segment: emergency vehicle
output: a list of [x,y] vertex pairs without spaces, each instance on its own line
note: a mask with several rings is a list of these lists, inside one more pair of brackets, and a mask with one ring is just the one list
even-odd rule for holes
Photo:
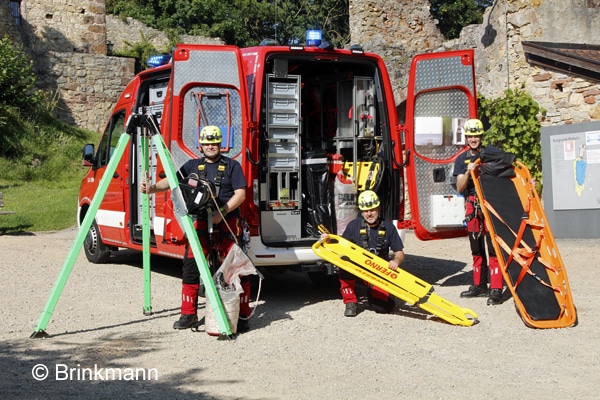
[[[399,113],[386,67],[381,57],[355,46],[349,49],[334,49],[327,41],[314,46],[278,46],[264,45],[242,49],[234,46],[181,44],[175,47],[166,64],[140,72],[127,86],[118,99],[98,146],[89,144],[84,147],[83,160],[89,169],[82,181],[78,203],[78,222],[83,220],[128,118],[134,113],[155,115],[176,169],[190,158],[203,156],[198,145],[198,133],[206,124],[219,126],[224,138],[221,146],[223,154],[240,162],[248,184],[245,204],[241,207],[248,253],[256,267],[282,271],[289,268],[297,268],[310,273],[313,278],[334,273],[334,268],[317,257],[310,248],[319,237],[318,225],[323,224],[333,233],[342,233],[344,223],[356,216],[356,193],[366,189],[376,190],[381,200],[383,217],[396,222],[398,229],[413,228],[418,237],[425,240],[465,235],[463,201],[457,196],[452,176],[452,161],[465,147],[461,127],[468,118],[476,116],[476,97],[472,49],[419,55],[413,60],[410,72],[404,123],[399,123]],[[119,248],[142,250],[142,196],[138,187],[144,177],[140,131],[130,138],[130,146],[118,164],[84,244],[85,254],[90,262],[103,263]],[[183,235],[169,209],[169,193],[152,194],[150,202],[151,253],[182,259],[185,243]],[[150,175],[153,182],[166,175],[155,150],[150,148]],[[410,193],[411,220],[405,220],[405,192]]]

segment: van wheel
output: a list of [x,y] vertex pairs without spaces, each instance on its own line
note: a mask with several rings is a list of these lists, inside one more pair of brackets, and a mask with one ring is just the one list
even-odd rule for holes
[[94,220],[87,235],[83,245],[84,247],[86,256],[89,262],[96,264],[106,263],[110,257],[111,253],[110,248],[102,243],[100,233],[97,225]]

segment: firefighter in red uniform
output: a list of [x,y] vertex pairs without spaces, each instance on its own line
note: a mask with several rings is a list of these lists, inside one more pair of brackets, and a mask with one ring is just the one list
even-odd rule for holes
[[[205,126],[201,131],[199,136],[200,150],[204,153],[204,157],[197,159],[191,159],[184,163],[177,173],[180,181],[194,173],[199,179],[205,179],[216,185],[218,210],[212,210],[212,219],[213,232],[209,234],[208,213],[204,208],[197,216],[197,232],[204,254],[208,257],[209,249],[217,249],[220,260],[224,258],[234,241],[234,235],[239,237],[241,228],[239,219],[240,215],[239,206],[245,201],[247,184],[239,163],[221,154],[222,133],[217,126]],[[198,322],[197,311],[198,294],[203,294],[199,271],[190,247],[187,244],[184,256],[183,267],[181,317],[173,325],[173,329],[187,329],[193,326]],[[248,319],[251,314],[249,302],[250,298],[250,282],[248,277],[242,277],[242,284],[244,292],[240,297],[240,318],[238,322],[238,332],[248,331]],[[153,185],[141,184],[140,189],[143,193],[155,193],[169,190],[169,182],[164,178]],[[219,265],[212,265],[213,273]]]
[[[491,146],[482,146],[483,128],[482,122],[477,119],[469,119],[464,126],[465,136],[469,149],[459,155],[455,161],[453,174],[456,178],[457,191],[463,194],[466,200],[465,209],[465,220],[469,234],[470,245],[473,261],[473,285],[459,295],[463,297],[483,297],[488,296],[487,305],[493,305],[502,304],[502,297],[503,279],[497,257],[489,235],[485,226],[483,215],[471,176],[470,171],[479,168],[479,163],[475,163],[480,157],[481,152],[491,153],[500,152],[498,148]],[[487,247],[488,258],[486,254],[486,243]],[[490,286],[488,291],[488,281]]]
[[[403,243],[395,226],[389,221],[384,221],[380,215],[380,199],[374,191],[366,190],[358,196],[358,206],[361,212],[361,216],[349,222],[342,236],[346,239],[366,249],[389,262],[388,267],[392,270],[396,271],[404,261]],[[339,269],[340,289],[345,307],[344,316],[353,317],[357,315],[357,297],[355,291],[356,277],[349,272]],[[394,298],[385,291],[369,284],[367,292],[370,307],[378,313],[387,313],[391,312],[395,304]],[[390,248],[393,253],[393,257],[390,261]],[[327,240],[327,234],[323,234],[322,239]]]

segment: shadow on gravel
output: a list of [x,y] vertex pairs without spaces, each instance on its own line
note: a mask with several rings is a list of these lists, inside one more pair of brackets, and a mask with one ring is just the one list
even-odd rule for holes
[[258,329],[269,325],[277,321],[292,319],[290,313],[310,305],[325,301],[336,300],[341,299],[338,285],[315,285],[310,279],[306,273],[289,270],[281,273],[273,273],[263,272],[264,276],[259,295],[258,290],[258,284],[253,282],[252,298],[251,305],[253,307],[258,293],[260,303],[250,321],[251,329]]
[[[254,279],[253,284],[251,305],[253,308],[258,294],[260,303],[250,321],[251,329],[259,329],[278,321],[292,319],[291,313],[304,307],[324,301],[339,300],[341,305],[341,297],[337,279],[330,279],[319,284],[309,278],[308,273],[291,270],[282,270],[282,272],[270,272],[261,270],[265,278],[258,293],[258,279]],[[413,275],[435,286],[467,286],[471,283],[472,275],[470,268],[464,272],[466,264],[462,262],[407,254],[402,268]],[[151,256],[151,268],[153,272],[181,279],[181,260],[155,256]],[[109,262],[116,264],[125,264],[137,268],[143,268],[143,261],[141,252],[129,250],[122,250],[112,255]],[[430,314],[415,306],[403,305],[401,301],[396,313],[421,319],[432,318]],[[361,298],[359,309],[364,310],[368,307],[363,300],[366,296],[365,288],[361,285],[357,285],[357,294]],[[162,310],[163,315],[154,315],[149,318],[171,318],[178,315],[178,309]],[[199,310],[199,317],[202,321],[204,312],[202,303]],[[135,323],[145,321],[141,320],[128,323]],[[111,327],[100,327],[104,329]]]
[[461,286],[471,284],[472,276],[470,270],[462,271],[467,265],[463,262],[407,254],[402,267],[404,270],[433,285],[448,286]]
[[[182,260],[159,256],[152,255],[150,259],[150,267],[152,272],[172,277],[181,278],[182,274]],[[141,252],[132,250],[120,250],[116,252],[113,252],[108,262],[110,264],[123,264],[142,269],[143,267],[143,256]]]
[[[4,398],[36,398],[55,399],[78,398],[111,399],[125,398],[132,399],[147,399],[151,398],[180,399],[184,398],[229,400],[234,398],[225,396],[219,397],[211,393],[212,381],[210,371],[200,367],[185,368],[183,364],[178,373],[169,373],[168,378],[160,375],[164,372],[159,365],[146,365],[143,355],[149,351],[161,351],[167,343],[145,332],[120,338],[119,333],[105,335],[90,343],[83,344],[64,340],[53,339],[51,348],[44,342],[8,340],[0,341],[0,390]],[[232,377],[229,382],[232,386],[240,383],[238,379]],[[192,391],[181,388],[191,384],[196,388]]]
[[151,315],[148,315],[138,319],[116,324],[100,326],[93,328],[69,331],[56,334],[49,333],[51,338],[55,338],[64,336],[79,335],[83,333],[101,331],[131,325],[146,323],[149,321],[166,318],[174,318],[179,315],[180,309],[178,308],[173,308],[171,309],[166,309],[159,311],[153,311]]

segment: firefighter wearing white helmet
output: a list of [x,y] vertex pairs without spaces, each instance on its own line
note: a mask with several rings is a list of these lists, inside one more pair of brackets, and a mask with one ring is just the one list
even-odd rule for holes
[[456,178],[457,191],[462,194],[466,200],[465,207],[465,221],[469,235],[470,246],[473,262],[473,284],[459,295],[463,297],[488,297],[487,305],[495,305],[503,303],[502,297],[503,279],[497,257],[489,235],[486,228],[483,215],[471,176],[471,171],[478,169],[480,164],[476,161],[480,159],[481,152],[492,153],[501,151],[493,146],[483,146],[482,142],[484,130],[482,122],[478,119],[468,119],[463,126],[468,147],[455,161],[453,174]]
[[[362,215],[349,222],[342,236],[346,239],[389,261],[388,267],[394,271],[398,269],[404,260],[403,244],[396,228],[390,221],[384,221],[381,215],[381,203],[378,195],[373,190],[366,190],[358,196],[358,207]],[[355,291],[356,277],[348,272],[340,269],[339,273],[341,294],[345,308],[344,315],[348,317],[356,316],[358,300]],[[384,291],[371,285],[367,291],[369,306],[378,313],[387,313],[391,311],[395,304],[394,298]],[[390,249],[394,256],[390,258]]]
[[[204,157],[191,159],[182,165],[177,174],[179,181],[183,181],[188,177],[193,176],[197,179],[211,182],[215,186],[217,206],[210,200],[210,214],[207,207],[197,212],[197,234],[206,257],[211,249],[216,250],[220,259],[224,259],[235,239],[241,235],[240,212],[239,208],[245,200],[247,183],[239,162],[221,154],[221,147],[222,137],[221,130],[216,126],[206,126],[201,129],[198,137],[199,147]],[[193,327],[198,321],[197,313],[198,297],[204,293],[197,264],[191,250],[187,244],[184,255],[183,266],[181,312],[180,318],[173,325],[173,329],[187,329]],[[242,277],[242,286],[244,293],[240,295],[240,318],[237,325],[237,332],[248,330],[248,319],[251,314],[250,303],[250,282],[248,277]],[[140,185],[140,191],[149,194],[169,190],[169,183],[165,178],[150,186],[145,182]],[[209,215],[210,215],[213,231],[209,233]],[[220,266],[212,264],[211,268],[215,270]]]

